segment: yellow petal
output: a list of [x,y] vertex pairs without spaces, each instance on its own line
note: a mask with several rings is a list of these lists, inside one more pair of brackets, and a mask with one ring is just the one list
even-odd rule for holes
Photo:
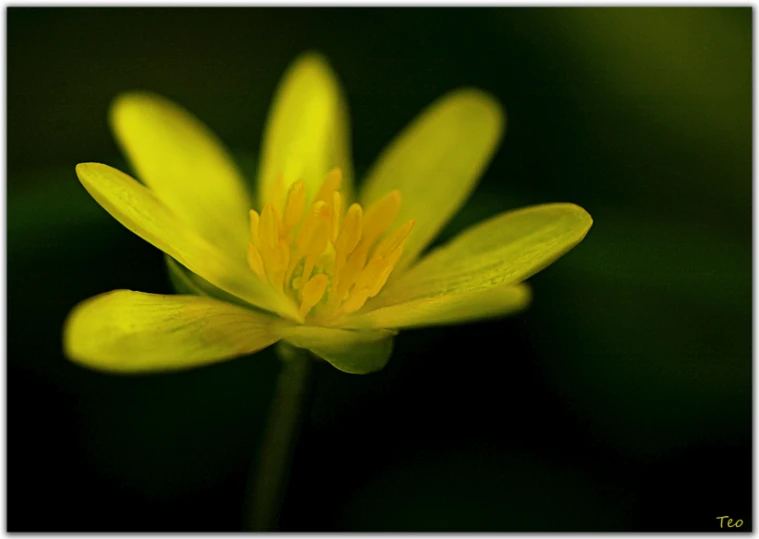
[[241,175],[229,154],[214,134],[194,116],[176,104],[158,95],[146,93],[130,93],[119,96],[113,103],[110,116],[112,128],[118,141],[129,159],[138,178],[145,183],[168,208],[194,232],[224,249],[245,249],[247,241],[248,211],[252,206]]
[[109,166],[96,163],[77,164],[76,170],[79,179],[95,200],[124,226],[173,258],[188,269],[224,291],[262,308],[297,318],[297,313],[291,313],[294,308],[274,294],[273,289],[257,278],[247,266],[244,248],[239,257],[233,258],[192,231],[149,190],[127,175]]
[[530,288],[525,284],[498,286],[482,290],[421,298],[395,305],[377,309],[366,313],[347,317],[341,320],[341,326],[349,328],[401,328],[445,325],[462,323],[512,314],[524,308],[529,304],[531,297]]
[[328,328],[316,326],[297,325],[279,328],[278,333],[284,340],[297,347],[307,349],[328,362],[341,371],[353,374],[364,374],[380,370],[387,364],[392,352],[393,339],[395,332],[384,330],[370,330],[360,331]]
[[504,120],[501,108],[495,100],[483,92],[473,89],[460,89],[442,97],[428,108],[392,142],[380,157],[366,178],[360,197],[363,206],[367,207],[395,189],[400,191],[402,199],[400,210],[391,228],[395,229],[406,221],[415,220],[416,225],[405,246],[403,255],[396,267],[400,270],[412,262],[460,208],[469,196],[497,146],[503,130]]
[[259,196],[261,207],[272,202],[280,211],[284,211],[285,199],[291,185],[298,180],[303,180],[306,191],[307,204],[311,204],[329,171],[336,167],[342,170],[342,195],[350,197],[352,170],[350,155],[348,118],[343,98],[337,80],[324,59],[318,54],[306,54],[295,61],[288,69],[278,89],[268,118],[262,146],[258,182]]
[[436,296],[490,289],[495,286],[519,283],[545,267],[568,251],[583,239],[592,224],[591,216],[583,209],[573,204],[558,203],[534,206],[504,213],[476,225],[464,231],[447,244],[433,251],[398,279],[389,283],[377,297],[365,306],[365,312],[378,308]]
[[273,316],[207,298],[192,296],[157,295],[125,290],[116,290],[86,300],[76,306],[69,315],[64,326],[64,349],[67,356],[75,362],[96,370],[124,373],[136,373],[185,369],[253,353],[279,341],[270,328],[280,320]]

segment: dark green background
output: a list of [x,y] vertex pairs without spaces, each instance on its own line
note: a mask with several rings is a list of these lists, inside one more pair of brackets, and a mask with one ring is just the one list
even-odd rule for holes
[[86,194],[73,173],[77,162],[95,161],[124,166],[106,123],[107,106],[116,93],[131,89],[152,90],[180,102],[204,120],[239,155],[251,179],[265,115],[279,77],[296,54],[313,48],[327,55],[343,83],[351,108],[355,161],[362,172],[387,142],[433,99],[460,85],[474,85],[495,94],[508,111],[508,133],[473,198],[442,235],[446,238],[486,216],[522,205],[569,200],[586,208],[596,221],[584,243],[534,279],[534,306],[522,315],[499,321],[400,333],[392,361],[384,371],[361,378],[320,366],[314,406],[299,447],[281,523],[284,530],[513,530],[564,531],[719,530],[719,515],[745,520],[741,531],[751,530],[751,243],[752,13],[750,8],[526,9],[271,9],[62,9],[13,7],[7,11],[8,519],[9,530],[237,530],[240,526],[246,477],[257,446],[279,365],[272,352],[179,374],[138,377],[105,376],[71,365],[60,354],[60,330],[68,310],[83,298],[119,287],[163,294],[170,290],[161,253],[120,226]]

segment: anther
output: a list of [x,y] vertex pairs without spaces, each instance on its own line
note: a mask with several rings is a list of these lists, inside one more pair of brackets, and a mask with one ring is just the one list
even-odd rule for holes
[[340,226],[340,219],[342,211],[342,197],[339,192],[335,191],[332,195],[332,219],[331,223],[332,225],[331,230],[330,241],[334,244],[338,235]]
[[375,257],[367,265],[358,277],[354,288],[340,310],[347,314],[354,312],[360,309],[370,297],[372,297],[378,293],[384,285],[392,269],[382,257]]
[[316,233],[319,217],[329,210],[327,203],[323,201],[319,201],[312,205],[311,209],[306,215],[302,224],[296,236],[295,241],[296,248],[301,254],[305,253],[313,238]]
[[373,298],[379,293],[386,283],[389,276],[392,272],[394,265],[386,264],[382,271],[376,278],[374,282],[368,289],[368,297]]
[[348,258],[344,268],[338,277],[338,287],[337,292],[339,300],[343,300],[363,268],[367,258],[368,250],[364,247],[358,247]]
[[271,271],[271,279],[273,283],[278,290],[283,291],[284,280],[286,271],[288,268],[290,257],[290,247],[288,242],[284,239],[279,239],[279,246],[275,262]]
[[364,229],[363,233],[362,244],[369,247],[386,231],[397,215],[399,211],[401,203],[401,195],[399,190],[393,190],[370,207],[367,211],[364,220]]
[[335,244],[336,251],[343,251],[349,255],[357,246],[362,236],[363,220],[363,212],[360,204],[354,203],[349,208],[344,219],[342,227],[337,237]]
[[264,277],[265,275],[264,263],[260,253],[256,247],[256,246],[249,242],[247,250],[247,258],[248,264],[252,271],[260,277]]
[[339,189],[342,178],[342,173],[339,168],[335,168],[328,173],[319,191],[314,199],[314,202],[324,201],[330,203],[332,198],[332,193]]
[[362,233],[363,213],[361,206],[355,203],[350,206],[343,221],[342,227],[338,234],[334,244],[336,253],[335,266],[335,275],[339,276],[347,258],[354,250],[360,241]]
[[349,314],[354,312],[361,308],[368,299],[368,292],[365,290],[352,293],[350,297],[346,300],[340,308],[337,314]]
[[382,274],[386,265],[386,261],[380,257],[374,257],[367,265],[356,280],[356,284],[354,292],[371,288],[372,286]]
[[301,218],[305,205],[306,197],[304,181],[300,180],[292,185],[288,195],[283,216],[283,225],[285,229],[285,233],[290,232],[297,225]]
[[406,239],[409,235],[415,224],[415,221],[411,220],[405,223],[389,236],[379,243],[374,252],[374,256],[386,256],[395,250],[404,243]]
[[250,226],[251,240],[254,245],[259,245],[259,225],[260,217],[258,213],[254,210],[250,210],[249,214],[250,216]]
[[317,303],[321,300],[325,293],[328,284],[328,280],[326,276],[320,273],[309,280],[302,289],[302,300],[300,308],[300,316],[305,317]]
[[279,218],[276,210],[272,204],[267,204],[261,216],[259,226],[259,234],[262,246],[267,251],[277,249],[279,244],[279,226],[278,224]]

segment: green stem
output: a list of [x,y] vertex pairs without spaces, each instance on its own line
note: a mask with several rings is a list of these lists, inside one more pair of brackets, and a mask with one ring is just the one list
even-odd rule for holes
[[280,511],[286,490],[294,451],[305,415],[304,412],[312,394],[315,377],[315,366],[307,351],[280,344],[277,350],[283,362],[263,438],[262,446],[254,472],[250,479],[248,497],[251,502],[247,508],[246,517],[246,529],[250,531],[273,531],[277,529]]

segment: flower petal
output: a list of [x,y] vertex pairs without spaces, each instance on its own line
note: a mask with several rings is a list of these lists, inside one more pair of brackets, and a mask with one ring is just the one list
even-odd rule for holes
[[335,167],[341,168],[343,174],[341,192],[350,199],[353,174],[350,155],[349,124],[345,103],[336,78],[324,59],[319,55],[311,53],[299,58],[289,67],[278,89],[269,115],[263,140],[258,180],[261,205],[272,203],[282,212],[285,201],[285,196],[291,184],[298,180],[303,180],[306,187],[307,200],[313,200],[328,172]]
[[133,373],[175,370],[194,367],[256,352],[280,340],[272,331],[272,326],[280,320],[276,317],[211,299],[192,296],[157,295],[125,290],[116,290],[87,299],[76,306],[69,315],[64,326],[64,349],[67,356],[75,362],[96,370],[125,373]]
[[344,328],[402,328],[456,324],[508,315],[523,309],[529,304],[531,297],[530,287],[525,284],[498,286],[482,290],[421,298],[390,306],[376,309],[366,313],[346,317],[341,324]]
[[441,229],[462,206],[472,191],[497,146],[503,131],[504,119],[500,105],[489,95],[474,89],[460,89],[443,96],[429,107],[393,141],[380,157],[366,179],[360,195],[362,206],[367,207],[394,189],[400,190],[402,198],[401,209],[390,229],[394,229],[409,220],[415,220],[416,224],[406,243],[395,273],[415,260],[420,253],[435,237]]
[[277,332],[285,341],[299,348],[305,348],[328,362],[341,371],[353,374],[365,374],[382,369],[388,362],[392,352],[394,332],[385,330],[368,330],[360,331],[328,328],[316,326],[297,325],[280,327]]
[[250,303],[286,316],[293,316],[294,307],[281,300],[269,285],[256,278],[242,259],[232,258],[215,246],[196,234],[179,219],[148,189],[127,175],[109,166],[96,163],[77,164],[76,170],[79,179],[95,200],[124,226],[161,250],[195,273],[221,289]]
[[436,249],[394,282],[388,284],[386,289],[364,307],[365,312],[378,308],[436,296],[493,289],[493,287],[518,283],[544,268],[568,251],[582,240],[592,225],[592,219],[584,209],[569,202],[534,206],[503,213],[476,225],[464,231],[447,244]]
[[111,125],[117,139],[130,161],[137,175],[173,213],[197,234],[226,250],[237,249],[244,253],[247,243],[247,215],[252,205],[241,174],[227,151],[213,133],[189,112],[165,98],[149,93],[128,93],[120,96],[113,103],[110,113]]

